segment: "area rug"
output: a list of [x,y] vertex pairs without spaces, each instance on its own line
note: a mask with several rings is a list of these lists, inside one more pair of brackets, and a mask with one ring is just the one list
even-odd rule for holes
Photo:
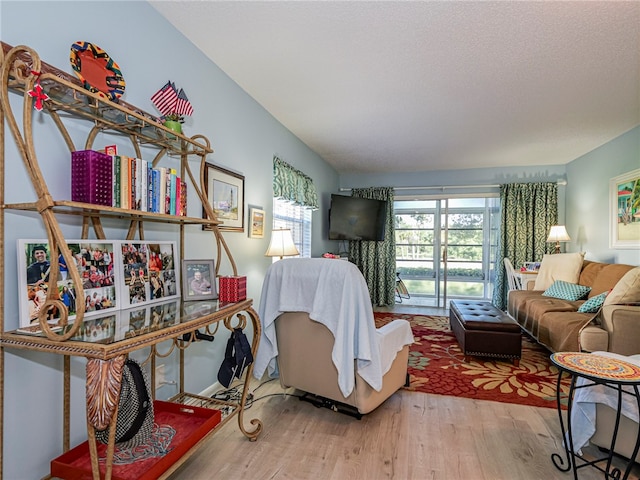
[[[468,362],[464,362],[464,356],[450,327],[448,317],[438,316],[402,314],[375,312],[376,327],[379,327],[395,319],[400,318],[408,320],[411,324],[415,342],[410,348],[409,361],[410,386],[405,388],[412,391],[542,407],[557,408],[556,399],[556,389],[558,370],[549,360],[550,353],[523,334],[522,357],[517,367],[507,360],[474,357]],[[564,376],[561,386],[561,395],[565,400],[569,389],[569,378]]]

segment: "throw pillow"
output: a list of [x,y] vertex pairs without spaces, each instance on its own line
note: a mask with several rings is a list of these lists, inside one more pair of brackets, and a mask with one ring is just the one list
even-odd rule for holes
[[546,290],[557,280],[561,280],[570,283],[577,284],[584,259],[584,252],[575,252],[577,253],[555,254],[544,254],[534,286],[534,290]]
[[594,313],[598,311],[602,306],[604,302],[606,297],[609,292],[604,292],[600,294],[595,296],[594,296],[589,299],[579,307],[578,312],[583,313]]
[[619,280],[605,300],[604,305],[617,304],[631,304],[640,302],[640,267],[637,267],[630,270]]
[[553,285],[546,290],[542,295],[561,299],[569,301],[575,301],[585,297],[590,291],[591,287],[584,286],[559,280],[553,283]]

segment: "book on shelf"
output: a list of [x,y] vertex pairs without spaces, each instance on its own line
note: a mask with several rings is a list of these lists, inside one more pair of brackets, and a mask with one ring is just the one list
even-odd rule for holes
[[134,182],[134,193],[133,197],[135,201],[133,209],[143,211],[142,197],[143,189],[142,185],[143,175],[142,177],[143,160],[136,158],[134,158],[135,177]]
[[126,209],[130,209],[130,164],[129,157],[125,156],[120,156],[121,162],[121,208]]
[[147,178],[147,183],[146,187],[147,191],[146,199],[147,205],[147,211],[153,212],[152,200],[153,192],[153,178],[152,171],[153,173],[152,163],[147,162],[147,172],[146,170]]
[[121,208],[121,158],[117,155],[113,155],[113,198],[112,205],[117,208]]
[[167,171],[166,167],[160,167],[159,189],[158,202],[158,213],[166,213],[165,206],[166,191]]
[[135,158],[129,157],[130,167],[130,173],[129,180],[130,184],[129,197],[130,197],[129,202],[129,208],[133,210],[136,209],[136,163]]
[[182,216],[187,216],[187,186],[185,181],[181,179],[180,183],[181,187],[180,202],[180,213],[178,213]]
[[170,169],[169,182],[169,208],[167,213],[171,215],[176,215],[176,190],[177,172],[174,168]]

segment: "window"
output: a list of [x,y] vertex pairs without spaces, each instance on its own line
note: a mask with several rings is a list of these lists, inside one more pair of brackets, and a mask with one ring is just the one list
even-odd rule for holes
[[273,198],[273,228],[287,228],[291,230],[295,245],[300,253],[300,257],[311,257],[311,209],[306,207],[295,205],[285,200]]

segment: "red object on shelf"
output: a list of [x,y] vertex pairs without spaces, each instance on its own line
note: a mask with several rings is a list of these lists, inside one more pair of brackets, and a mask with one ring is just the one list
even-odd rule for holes
[[225,303],[235,303],[246,299],[246,276],[221,276],[219,279],[219,301]]
[[[126,452],[134,452],[139,458],[123,464],[117,464],[115,458],[118,453],[117,445],[114,457],[112,480],[155,480],[166,471],[221,421],[221,410],[191,406],[155,400],[154,404],[155,422],[160,428],[155,429],[149,444],[126,450]],[[92,474],[88,440],[51,461],[51,476],[71,480],[92,480]],[[106,445],[98,442],[98,452],[101,476],[105,474]],[[151,447],[158,444],[164,447],[159,451]],[[166,433],[172,430],[176,431],[171,438]],[[163,439],[167,444],[163,444]]]

